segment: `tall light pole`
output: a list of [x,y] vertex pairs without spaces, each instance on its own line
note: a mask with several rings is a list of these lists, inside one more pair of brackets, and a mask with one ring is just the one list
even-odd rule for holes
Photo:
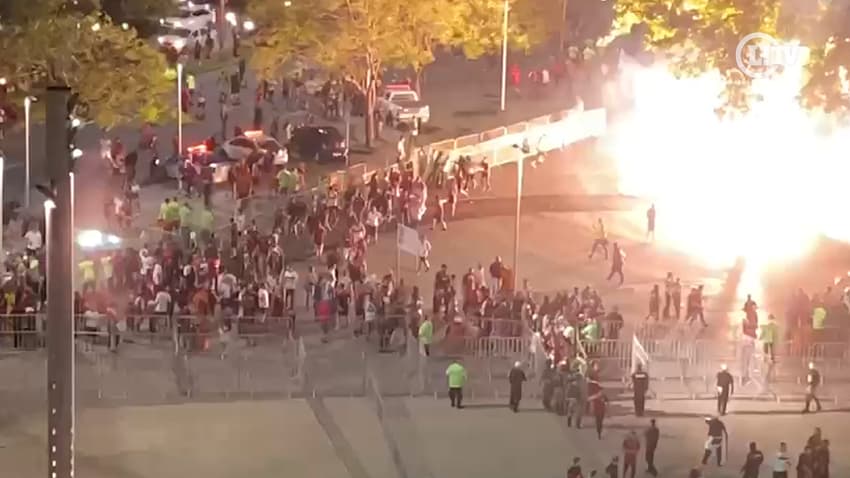
[[[3,206],[4,190],[4,180],[5,158],[0,151],[0,226],[2,226],[4,221],[4,210]],[[5,261],[4,238],[5,226],[0,233],[0,273],[5,273]]]
[[73,276],[72,191],[71,171],[73,159],[79,155],[73,145],[74,132],[79,122],[72,118],[75,100],[67,86],[50,86],[46,92],[46,157],[51,159],[47,162],[53,206],[47,209],[48,215],[46,221],[49,225],[47,237],[47,360],[48,438],[47,442],[48,476],[52,478],[72,478],[74,474],[74,429],[75,425],[74,390],[74,342],[73,295],[72,286]]
[[24,100],[25,126],[25,203],[25,207],[29,209],[31,196],[31,133],[31,113],[32,97],[28,96]]
[[562,54],[565,49],[566,38],[567,24],[567,14],[568,0],[562,0],[562,15],[560,25],[560,31],[559,39],[560,41],[559,46],[559,50]]
[[501,85],[500,111],[504,112],[506,107],[507,58],[508,30],[509,0],[504,0],[504,6],[502,32],[502,62]]
[[183,113],[182,108],[183,104],[182,97],[183,69],[183,63],[177,63],[177,95],[178,117],[178,158],[183,152],[183,130],[182,117]]
[[513,266],[514,282],[514,290],[516,291],[520,289],[519,264],[520,234],[521,202],[523,190],[523,179],[525,154],[522,150],[517,163],[517,173],[516,196],[515,213],[514,236]]

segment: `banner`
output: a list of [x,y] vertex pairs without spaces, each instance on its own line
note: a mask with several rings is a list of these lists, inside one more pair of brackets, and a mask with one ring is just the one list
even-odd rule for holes
[[398,240],[398,247],[400,250],[416,256],[420,254],[422,245],[420,239],[420,234],[414,229],[403,225],[399,225]]
[[631,373],[635,373],[638,362],[641,364],[644,371],[648,373],[649,365],[649,356],[645,349],[638,339],[637,335],[633,335]]

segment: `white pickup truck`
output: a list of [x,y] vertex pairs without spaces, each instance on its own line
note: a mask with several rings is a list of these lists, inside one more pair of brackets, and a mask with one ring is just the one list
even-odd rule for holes
[[429,106],[420,100],[418,93],[407,85],[388,85],[379,99],[377,106],[388,127],[402,123],[419,124],[427,123],[430,119],[430,110]]

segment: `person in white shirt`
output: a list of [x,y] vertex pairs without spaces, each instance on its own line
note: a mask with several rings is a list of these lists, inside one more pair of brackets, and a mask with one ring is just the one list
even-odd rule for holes
[[298,273],[293,269],[291,265],[287,265],[283,273],[284,305],[286,310],[293,310],[295,306],[295,292],[298,281]]
[[149,254],[147,247],[143,247],[139,252],[140,263],[141,265],[140,274],[146,277],[152,270],[155,263],[155,258]]
[[431,243],[424,234],[420,234],[420,247],[418,260],[417,267],[417,273],[419,273],[424,266],[426,272],[430,272],[430,265],[429,258],[432,247]]
[[773,478],[788,478],[788,471],[791,467],[791,459],[788,453],[786,442],[781,442],[773,466]]
[[156,263],[153,268],[152,273],[152,281],[155,286],[161,286],[163,282],[163,268],[160,263]]
[[234,293],[237,287],[237,283],[238,281],[234,274],[233,274],[228,271],[224,271],[217,277],[217,290],[220,301],[222,307],[231,307],[233,303]]
[[376,207],[372,207],[367,216],[367,227],[368,239],[372,242],[377,242],[378,238],[378,232],[380,224],[382,220],[381,214]]
[[27,231],[25,235],[26,244],[26,248],[28,255],[35,255],[41,248],[43,244],[43,239],[41,233],[36,227]]
[[257,294],[258,307],[260,311],[262,316],[262,320],[265,321],[268,315],[268,311],[270,307],[270,295],[268,290],[264,285],[260,285]]

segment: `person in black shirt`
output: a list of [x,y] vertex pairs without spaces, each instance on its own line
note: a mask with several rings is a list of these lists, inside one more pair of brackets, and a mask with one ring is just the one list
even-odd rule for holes
[[574,457],[572,466],[569,467],[567,471],[567,478],[583,478],[582,470],[580,464],[580,457]]
[[757,444],[754,442],[750,442],[748,451],[745,462],[741,470],[743,474],[742,478],[758,478],[759,476],[760,467],[764,460],[764,456],[762,452],[757,449]]
[[619,473],[618,456],[614,456],[610,462],[605,469],[605,472],[608,478],[618,478]]
[[645,408],[646,394],[648,390],[649,380],[649,375],[642,369],[642,364],[638,363],[635,371],[631,376],[634,395],[633,399],[635,410],[635,415],[639,417],[643,416]]
[[619,284],[622,285],[624,281],[623,267],[624,263],[625,255],[622,250],[619,246],[617,242],[613,242],[611,271],[606,279],[610,281],[615,275],[619,275]]
[[718,466],[722,466],[722,452],[724,441],[728,444],[728,434],[724,424],[718,417],[705,418],[708,428],[708,438],[705,443],[704,452],[702,463],[703,465],[707,464],[713,450],[715,451]]
[[651,418],[649,428],[646,429],[645,434],[645,442],[646,446],[645,453],[645,457],[647,464],[647,472],[653,476],[657,476],[657,470],[654,464],[654,456],[660,437],[660,431],[656,424],[656,420]]
[[526,375],[522,369],[522,364],[518,360],[514,365],[509,374],[510,392],[509,406],[514,413],[518,412],[518,408],[522,395],[522,388],[523,382],[527,380]]
[[814,367],[814,363],[809,362],[806,383],[806,388],[805,407],[802,411],[802,413],[809,413],[811,402],[814,400],[817,412],[821,411],[822,407],[820,402],[816,394],[817,389],[821,382],[821,376],[818,370]]
[[728,402],[730,397],[734,391],[734,379],[727,369],[727,365],[722,364],[720,373],[719,371],[716,378],[717,394],[717,413],[724,416],[726,413]]

